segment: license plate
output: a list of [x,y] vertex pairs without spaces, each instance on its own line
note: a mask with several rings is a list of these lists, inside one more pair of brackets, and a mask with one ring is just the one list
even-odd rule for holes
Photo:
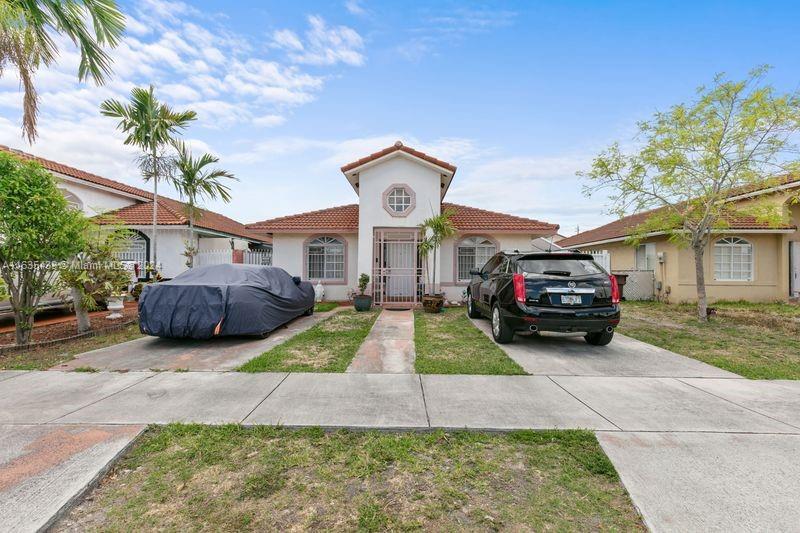
[[561,303],[568,305],[579,305],[583,302],[580,295],[561,295]]

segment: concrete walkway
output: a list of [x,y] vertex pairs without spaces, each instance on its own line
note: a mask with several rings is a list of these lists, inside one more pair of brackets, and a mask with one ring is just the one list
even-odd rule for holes
[[414,372],[415,351],[414,338],[414,316],[412,310],[389,310],[383,309],[380,314],[369,334],[360,347],[352,362],[346,370],[350,373],[379,373],[410,374]]
[[147,336],[123,343],[102,348],[78,355],[72,360],[50,369],[68,371],[83,367],[109,371],[180,370],[202,371],[223,370],[233,370],[257,356],[284,342],[295,335],[310,328],[341,308],[337,308],[329,312],[315,314],[310,317],[300,317],[275,330],[266,339],[241,337],[219,337],[207,340],[177,339],[170,339]]

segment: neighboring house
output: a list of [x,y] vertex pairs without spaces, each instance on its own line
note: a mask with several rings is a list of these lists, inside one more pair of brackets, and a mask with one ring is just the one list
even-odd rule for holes
[[452,220],[458,232],[455,238],[447,239],[442,245],[436,266],[437,280],[449,300],[459,301],[470,278],[469,270],[480,267],[500,249],[530,250],[533,239],[554,235],[559,226],[536,220],[443,202],[457,167],[398,143],[340,168],[359,198],[358,203],[262,221],[246,226],[251,230],[273,240],[273,264],[314,283],[322,282],[328,299],[343,301],[356,286],[359,275],[366,272],[372,279],[369,289],[377,305],[416,305],[426,289],[426,277],[419,254],[420,233],[418,226],[425,219],[449,209],[454,212]]
[[[151,247],[153,194],[145,190],[0,145],[0,150],[11,153],[21,158],[36,161],[55,176],[64,195],[72,206],[83,211],[88,217],[103,213],[116,223],[120,223],[135,233],[128,249],[120,252],[119,258],[141,264],[140,277],[144,277],[144,264],[150,261],[152,253]],[[185,242],[189,239],[188,219],[184,213],[185,204],[159,195],[158,222],[158,259],[163,277],[173,277],[186,269],[184,256]],[[271,238],[251,232],[242,224],[212,211],[203,210],[195,223],[199,251],[219,250],[223,255],[225,251],[259,248],[267,250],[271,247]],[[236,253],[231,252],[231,261]]]
[[[704,256],[706,291],[711,300],[775,301],[800,296],[800,205],[794,201],[800,191],[800,176],[785,177],[778,185],[766,187],[752,187],[734,190],[726,201],[738,203],[737,209],[758,201],[772,202],[782,207],[788,215],[788,223],[771,226],[749,216],[729,217],[725,231],[715,231]],[[559,241],[559,246],[587,251],[608,250],[612,271],[642,270],[655,272],[655,296],[677,302],[696,300],[696,278],[693,252],[687,247],[679,247],[669,242],[663,232],[652,232],[636,247],[628,246],[625,241],[635,228],[646,220],[650,211],[630,216]]]

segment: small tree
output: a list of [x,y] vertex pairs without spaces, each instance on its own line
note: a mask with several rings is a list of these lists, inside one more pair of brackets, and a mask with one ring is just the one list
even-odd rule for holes
[[[436,285],[437,257],[439,248],[444,240],[455,235],[456,229],[451,219],[455,211],[449,209],[439,214],[431,217],[423,221],[419,226],[424,239],[419,246],[420,257],[425,261],[425,266],[430,288],[430,294],[437,294]],[[427,259],[431,254],[433,259],[432,274],[427,264]]]
[[157,245],[158,182],[168,176],[174,164],[172,158],[164,155],[165,148],[172,142],[179,131],[185,129],[191,121],[196,120],[196,113],[192,111],[176,111],[156,98],[154,94],[154,89],[152,85],[147,89],[136,87],[132,89],[130,102],[126,103],[111,99],[104,101],[101,105],[101,113],[105,116],[119,119],[118,128],[127,134],[124,144],[137,146],[143,152],[138,161],[144,180],[153,182],[153,200],[151,254],[153,266],[158,269]]
[[222,178],[237,180],[233,174],[225,170],[217,168],[205,168],[218,162],[219,158],[207,153],[195,158],[183,141],[175,141],[174,145],[178,154],[175,163],[177,172],[171,181],[181,197],[186,200],[186,213],[189,223],[190,239],[186,246],[184,254],[187,258],[187,267],[192,268],[197,249],[194,227],[195,220],[202,214],[197,205],[199,200],[211,200],[219,198],[226,203],[231,201],[230,188],[222,182]]
[[118,226],[106,227],[92,224],[85,233],[85,248],[59,270],[59,276],[63,287],[70,291],[77,319],[78,333],[82,333],[92,329],[88,312],[98,309],[97,300],[105,300],[117,293],[123,291],[131,280],[131,273],[117,258],[115,254],[127,244],[132,236],[131,232]]
[[0,153],[0,274],[7,288],[15,321],[17,344],[29,344],[35,314],[42,296],[55,290],[58,267],[57,263],[69,259],[83,248],[84,231],[88,222],[82,213],[69,207],[66,200],[57,187],[52,175],[35,162],[24,162],[9,153]]
[[638,152],[626,156],[616,143],[596,157],[589,172],[581,173],[593,182],[586,190],[587,194],[599,189],[611,188],[612,212],[619,215],[653,209],[646,221],[635,229],[628,240],[629,244],[638,244],[649,232],[664,231],[672,242],[690,247],[694,255],[699,320],[707,321],[707,304],[703,260],[712,233],[726,230],[732,217],[749,215],[775,225],[785,218],[782,207],[764,202],[753,203],[744,207],[725,201],[734,187],[769,186],[783,174],[798,170],[798,164],[793,159],[799,151],[793,141],[800,128],[800,97],[798,93],[776,94],[774,89],[762,83],[768,67],[759,67],[742,81],[730,81],[722,75],[716,76],[712,87],[699,87],[697,100],[689,104],[679,104],[638,125],[642,146]]

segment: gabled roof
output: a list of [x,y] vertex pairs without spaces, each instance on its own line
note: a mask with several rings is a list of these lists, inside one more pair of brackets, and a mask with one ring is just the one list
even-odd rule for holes
[[[132,225],[148,225],[152,223],[153,194],[145,190],[106,178],[66,165],[2,145],[0,145],[0,151],[5,151],[25,160],[39,162],[46,170],[138,197],[139,202],[105,214],[116,222]],[[251,232],[242,224],[215,212],[201,209],[202,216],[195,223],[196,227],[262,242],[271,242],[269,238]],[[188,221],[184,214],[184,203],[159,195],[158,225],[187,225]],[[104,215],[97,218],[103,224]]]
[[[634,233],[636,227],[644,223],[655,210],[650,210],[622,218],[600,227],[577,234],[558,241],[559,246],[567,248],[597,243],[611,242],[623,239]],[[796,229],[792,224],[786,224],[772,225],[759,220],[753,216],[726,215],[721,218],[727,222],[728,229],[739,231],[764,231],[773,230],[778,231]]]
[[433,157],[425,153],[404,145],[401,141],[397,141],[394,145],[373,153],[356,161],[347,164],[341,167],[342,173],[347,173],[364,165],[398,151],[406,153],[446,170],[451,173],[456,173],[457,167],[451,164]]
[[[335,232],[353,232],[358,230],[359,220],[359,211],[357,203],[342,206],[275,218],[246,225],[248,229],[261,233],[308,232],[330,231]],[[460,232],[489,232],[543,234],[548,235],[557,231],[559,226],[536,220],[465,206],[443,202],[442,210],[452,209],[454,213],[451,220]]]
[[0,145],[0,151],[5,151],[25,160],[29,160],[37,162],[43,166],[47,170],[112,189],[131,195],[137,196],[143,199],[152,200],[153,194],[145,190],[106,178],[66,165],[47,159],[36,156],[4,145]]

